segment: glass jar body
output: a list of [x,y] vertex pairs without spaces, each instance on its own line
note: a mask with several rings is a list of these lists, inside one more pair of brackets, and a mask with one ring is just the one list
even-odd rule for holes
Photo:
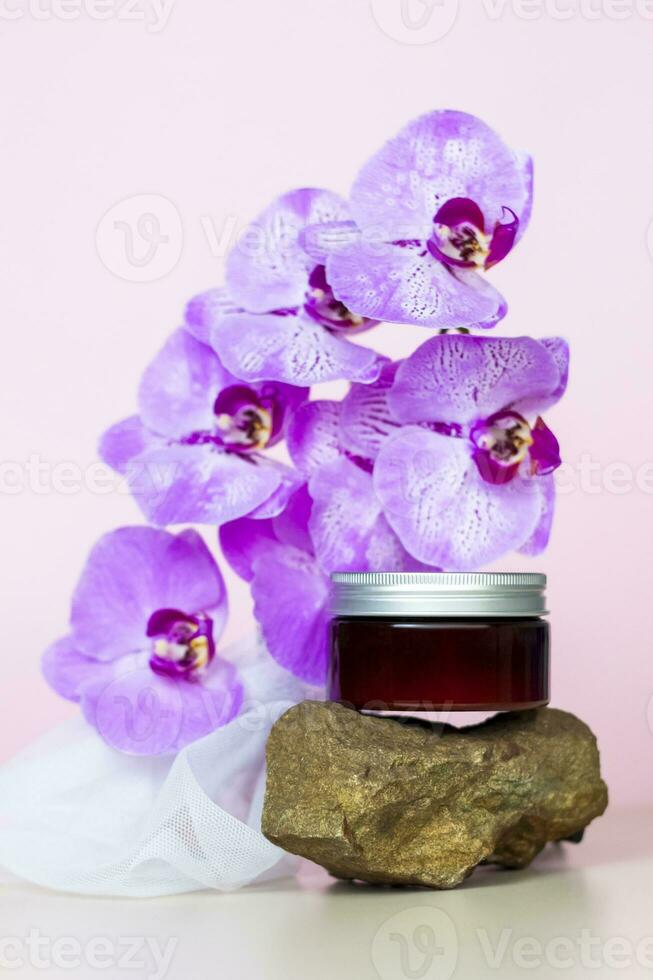
[[330,699],[348,703],[359,709],[410,711],[520,710],[541,707],[549,702],[550,625],[540,617],[490,618],[454,618],[337,616],[331,622],[328,690]]

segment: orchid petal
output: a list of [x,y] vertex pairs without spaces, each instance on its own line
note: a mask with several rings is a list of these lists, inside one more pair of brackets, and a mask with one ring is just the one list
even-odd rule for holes
[[254,576],[253,563],[271,551],[275,551],[279,545],[288,545],[312,555],[313,547],[308,528],[308,524],[312,506],[312,502],[305,484],[290,497],[284,510],[273,519],[241,518],[223,525],[219,530],[219,541],[225,558],[237,574],[246,581],[251,582]]
[[148,520],[159,526],[188,523],[216,525],[244,516],[262,504],[277,491],[284,477],[284,466],[259,455],[249,455],[226,452],[210,444],[185,445],[173,444],[141,455],[132,461],[127,475],[131,492]]
[[98,451],[100,458],[109,466],[122,475],[127,475],[132,460],[142,453],[151,449],[161,448],[165,443],[164,439],[147,429],[143,424],[139,416],[131,416],[108,429],[102,436],[99,444]]
[[316,264],[324,264],[328,255],[359,238],[360,232],[354,221],[333,221],[315,225],[307,226],[300,235],[300,244]]
[[341,404],[339,415],[340,441],[352,454],[369,459],[375,459],[382,444],[401,424],[392,413],[388,401],[388,393],[394,382],[399,362],[385,364],[378,380],[370,385],[353,384]]
[[313,558],[305,552],[292,547],[279,545],[253,562],[254,574],[252,589],[255,616],[260,625],[268,649],[273,658],[296,676],[310,683],[321,684],[325,682],[328,653],[328,608],[329,586],[328,580]]
[[327,276],[336,297],[354,314],[378,320],[443,329],[467,328],[493,326],[506,313],[505,301],[488,280],[470,270],[452,270],[433,258],[422,245],[413,243],[371,245],[362,240],[331,255],[327,262]]
[[192,298],[187,304],[185,312],[185,329],[191,333],[197,340],[205,344],[210,345],[211,332],[222,320],[225,316],[243,312],[242,308],[233,302],[225,288],[213,288]]
[[553,356],[540,342],[528,337],[515,338],[451,335],[439,335],[428,340],[399,366],[394,384],[388,395],[389,405],[396,417],[406,423],[426,421],[465,424],[488,417],[502,409],[521,406],[522,398],[538,403],[547,400],[560,385],[560,372]]
[[558,383],[546,395],[540,391],[526,394],[515,403],[513,407],[523,415],[531,415],[545,411],[560,400],[564,394],[568,385],[570,352],[568,342],[562,337],[542,338],[539,343],[547,350],[553,359],[558,369]]
[[314,554],[314,548],[309,529],[309,524],[313,503],[306,483],[293,494],[284,510],[273,519],[272,523],[275,534],[280,543],[292,546],[310,554]]
[[294,414],[288,430],[287,439],[288,449],[293,462],[303,476],[308,476],[321,466],[337,459],[341,455],[340,430],[339,423],[341,403],[327,400],[317,400],[303,404]]
[[521,554],[533,556],[540,554],[545,550],[548,544],[552,528],[555,506],[556,489],[553,474],[537,477],[533,482],[535,487],[540,493],[541,507],[539,519],[532,534],[526,542],[518,549]]
[[296,385],[308,385],[341,379],[365,381],[373,381],[378,375],[378,358],[373,350],[352,343],[343,335],[333,333],[305,314],[286,313],[262,315],[244,314],[225,317],[212,333],[212,344],[228,369],[247,381],[277,380]]
[[346,458],[340,458],[316,470],[309,483],[309,490],[313,503],[309,526],[317,557],[326,572],[336,571],[359,570],[367,564],[365,555],[370,536],[380,512],[380,505],[375,497],[371,476]]
[[266,548],[276,546],[278,541],[274,531],[272,520],[258,520],[246,517],[223,524],[219,530],[219,536],[220,546],[226,560],[239,577],[248,582],[252,581],[254,574],[253,563],[256,558],[265,553]]
[[304,482],[302,475],[295,470],[282,464],[276,464],[280,477],[280,482],[276,490],[261,504],[250,512],[251,518],[262,520],[276,517],[282,513],[290,500]]
[[85,682],[97,676],[97,672],[101,667],[97,660],[87,656],[76,649],[71,637],[67,636],[58,640],[49,647],[43,655],[41,663],[42,672],[48,684],[61,696],[72,701],[79,701],[81,696],[80,692]]
[[344,571],[406,571],[421,570],[426,567],[407,552],[381,512],[379,502],[376,498],[371,474],[362,470],[344,457],[319,469],[310,480],[309,487],[313,500],[309,526],[318,561],[325,572]]
[[112,665],[112,676],[84,686],[81,699],[82,708],[87,719],[96,726],[101,737],[112,747],[129,754],[153,756],[173,753],[226,724],[236,716],[242,703],[243,690],[233,666],[216,657],[202,680],[181,681],[155,674],[149,667],[145,657],[126,657]]

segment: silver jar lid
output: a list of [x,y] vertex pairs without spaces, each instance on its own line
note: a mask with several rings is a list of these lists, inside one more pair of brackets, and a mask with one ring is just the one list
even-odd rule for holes
[[546,575],[537,573],[484,573],[378,572],[372,573],[338,572],[332,574],[331,611],[333,616],[379,617],[383,616],[458,617],[510,617],[541,616],[546,614],[545,601]]

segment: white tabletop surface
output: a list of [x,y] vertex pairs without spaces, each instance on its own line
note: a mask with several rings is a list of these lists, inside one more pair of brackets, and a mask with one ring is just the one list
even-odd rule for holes
[[0,890],[0,972],[8,977],[132,978],[159,980],[234,980],[239,977],[266,980],[368,980],[481,980],[486,977],[653,977],[653,810],[610,811],[590,827],[582,844],[549,847],[528,870],[516,872],[482,869],[455,891],[439,892],[421,889],[380,888],[336,882],[320,869],[306,863],[298,877],[227,894],[201,893],[150,900],[99,899],[51,893],[25,884],[8,884]]

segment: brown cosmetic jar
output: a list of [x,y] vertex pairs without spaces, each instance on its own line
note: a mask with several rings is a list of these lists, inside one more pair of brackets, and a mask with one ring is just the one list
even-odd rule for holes
[[334,573],[332,580],[328,697],[360,709],[406,711],[522,710],[543,706],[549,701],[549,624],[544,618],[546,576],[533,573]]

